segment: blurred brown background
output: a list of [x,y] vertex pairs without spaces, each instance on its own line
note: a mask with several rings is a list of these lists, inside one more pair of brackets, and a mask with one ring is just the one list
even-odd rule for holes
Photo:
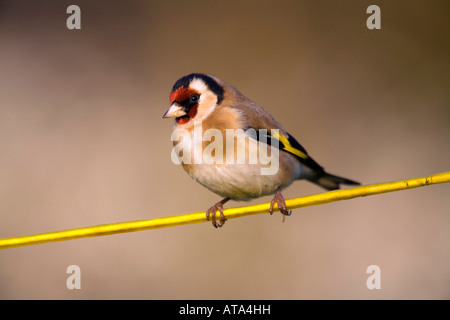
[[[418,177],[450,170],[450,26],[448,1],[299,1],[10,1],[0,1],[0,237],[12,237],[108,223],[161,217],[205,210],[220,198],[199,185],[170,160],[172,121],[160,119],[167,109],[170,88],[179,77],[192,72],[202,72],[222,78],[268,109],[326,170],[367,184]],[[295,210],[284,224],[280,215],[261,215],[231,220],[219,231],[207,223],[2,250],[0,254],[0,299],[413,299],[450,298],[450,183]],[[80,5],[82,31],[66,29],[66,8],[71,4]],[[366,29],[366,8],[373,3],[381,6],[381,30]],[[66,289],[66,268],[73,263],[81,267],[81,290]],[[373,263],[381,267],[381,290],[366,289],[366,268]],[[323,191],[308,182],[295,182],[284,194],[289,198]],[[249,203],[269,202],[267,197]],[[227,207],[247,204],[230,202]]]

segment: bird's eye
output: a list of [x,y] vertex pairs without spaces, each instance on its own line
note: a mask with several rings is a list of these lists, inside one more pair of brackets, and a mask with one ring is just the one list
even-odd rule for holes
[[199,95],[198,94],[194,94],[190,96],[191,103],[192,102],[198,102],[199,98]]

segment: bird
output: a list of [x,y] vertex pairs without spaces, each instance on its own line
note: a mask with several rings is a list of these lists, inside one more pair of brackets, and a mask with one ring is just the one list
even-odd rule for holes
[[[285,201],[281,191],[297,180],[305,179],[327,190],[339,189],[343,185],[360,185],[358,182],[328,173],[307,152],[297,140],[284,129],[274,116],[261,106],[248,98],[232,85],[214,76],[201,73],[192,73],[179,78],[172,87],[169,98],[170,106],[162,118],[176,118],[172,131],[173,151],[176,155],[175,159],[185,159],[180,164],[193,179],[223,199],[206,210],[206,219],[212,221],[212,225],[216,228],[222,227],[226,220],[223,210],[224,204],[230,200],[245,201],[269,195],[274,195],[268,212],[273,213],[275,203],[283,216],[283,220],[293,212],[287,209]],[[263,163],[261,153],[265,152],[279,162],[275,171],[269,174],[262,174],[264,168],[269,169],[269,163]],[[228,137],[229,132],[239,132],[244,139],[239,139],[239,134]],[[237,148],[245,151],[239,162]],[[193,161],[196,151],[202,161]],[[176,132],[181,133],[182,138],[174,138]],[[208,138],[204,136],[209,132],[215,133]],[[216,217],[218,211],[220,216],[219,222]]]

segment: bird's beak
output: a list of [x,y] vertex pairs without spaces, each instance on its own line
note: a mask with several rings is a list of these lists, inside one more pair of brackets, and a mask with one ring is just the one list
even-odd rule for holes
[[186,113],[183,108],[178,105],[174,103],[171,106],[166,112],[163,116],[163,118],[169,118],[180,117],[186,115]]

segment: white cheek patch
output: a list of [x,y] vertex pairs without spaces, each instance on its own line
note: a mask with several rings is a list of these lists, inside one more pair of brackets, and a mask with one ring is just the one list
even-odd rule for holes
[[200,93],[200,98],[198,106],[198,112],[195,118],[196,121],[202,121],[208,117],[215,108],[217,104],[217,98],[215,94],[209,89],[203,80],[198,78],[194,78],[190,83],[189,87],[195,90]]
[[199,104],[198,111],[197,115],[195,119],[197,121],[202,121],[208,117],[214,110],[216,106],[217,102],[217,98],[213,95],[210,96],[212,97],[207,97],[208,93],[203,96],[203,100],[201,97]]

